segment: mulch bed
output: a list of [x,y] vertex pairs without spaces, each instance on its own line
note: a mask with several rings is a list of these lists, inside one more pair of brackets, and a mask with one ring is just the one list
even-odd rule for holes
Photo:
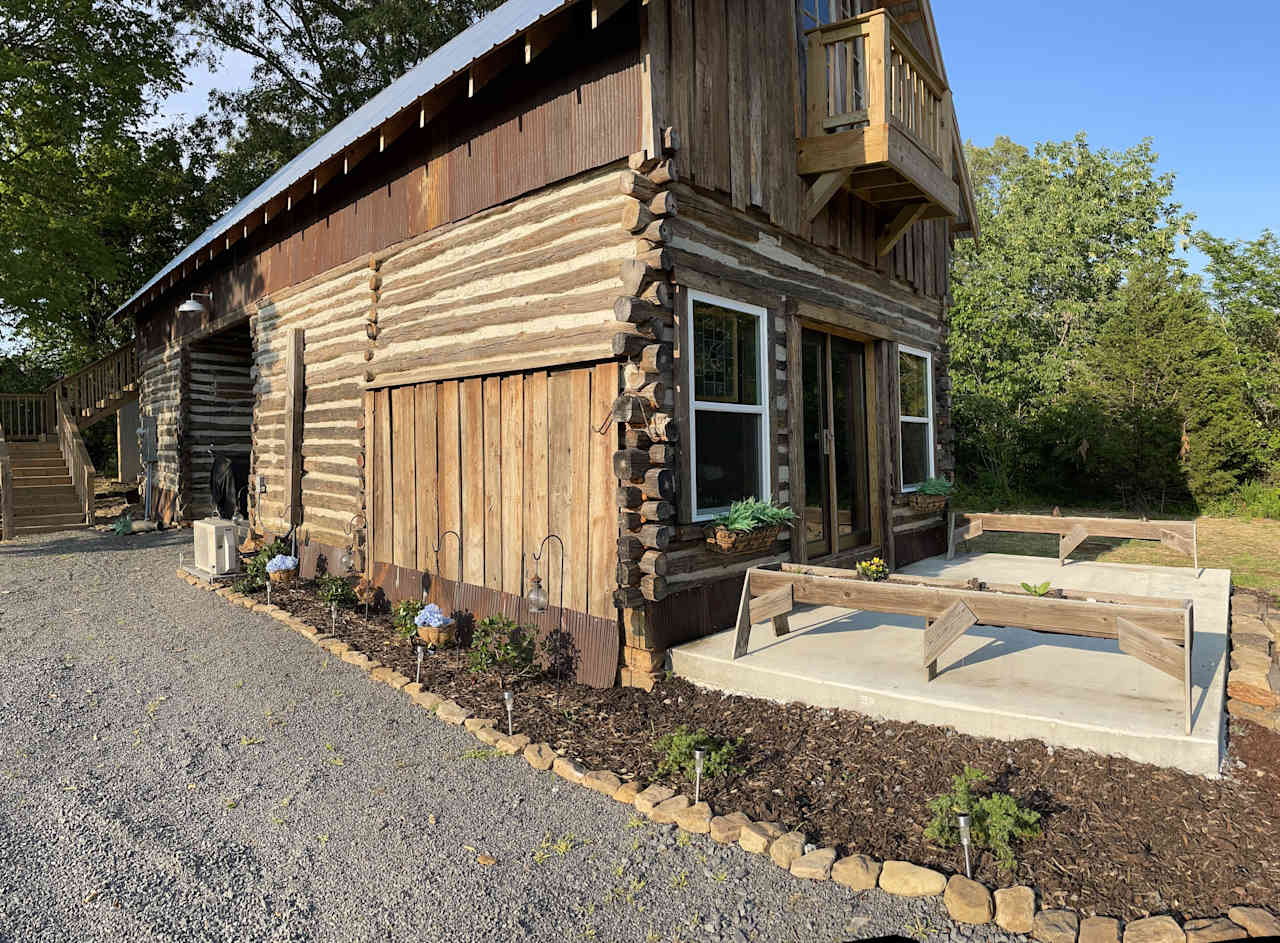
[[[1018,847],[1015,873],[1000,874],[989,854],[979,854],[974,876],[993,887],[1026,882],[1042,892],[1044,908],[1058,906],[1129,919],[1169,912],[1186,918],[1218,915],[1237,904],[1280,906],[1280,736],[1248,724],[1231,724],[1231,773],[1219,781],[1085,751],[1052,748],[1033,740],[1010,742],[969,737],[946,728],[875,720],[859,714],[720,694],[671,678],[648,692],[623,688],[601,690],[541,677],[516,685],[515,729],[565,752],[589,766],[692,792],[692,784],[657,774],[656,738],[682,724],[725,738],[743,737],[736,774],[703,783],[703,795],[717,812],[741,810],[755,820],[776,821],[805,833],[817,845],[956,871],[964,869],[959,850],[938,847],[924,838],[928,799],[950,787],[950,778],[968,764],[995,776],[995,786],[1042,813],[1043,837]],[[422,680],[426,688],[505,725],[505,712],[496,680],[470,674],[461,650],[427,655]],[[386,613],[365,618],[362,610],[339,612],[337,637],[412,678],[417,668],[413,648],[394,633]],[[272,601],[327,633],[329,609],[305,585],[273,592]]]

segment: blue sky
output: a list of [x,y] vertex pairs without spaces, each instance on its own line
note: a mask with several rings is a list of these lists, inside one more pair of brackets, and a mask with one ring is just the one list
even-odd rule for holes
[[[1062,0],[931,0],[963,136],[983,146],[1000,133],[1024,144],[1069,137],[1085,129],[1092,144],[1120,149],[1152,136],[1164,170],[1177,173],[1176,199],[1197,216],[1197,225],[1226,238],[1254,238],[1266,227],[1280,230],[1280,108],[1266,64],[1278,58],[1273,48],[1280,36],[1280,3],[1275,0],[1237,0],[1228,7],[1180,0],[1148,0],[1092,5]],[[215,76],[203,70],[192,76],[192,86],[165,104],[167,115],[201,113],[210,87],[240,87],[250,82],[248,58],[232,54]]]
[[1163,170],[1177,173],[1175,199],[1197,216],[1197,226],[1226,238],[1254,238],[1265,228],[1280,229],[1280,108],[1275,91],[1276,42],[1280,35],[1280,4],[1272,0],[1237,0],[1233,4],[1145,0],[1104,4],[1027,0],[931,0],[963,137],[985,146],[1001,133],[1021,143],[1067,138],[1084,129],[1092,144],[1119,149],[1151,136]]

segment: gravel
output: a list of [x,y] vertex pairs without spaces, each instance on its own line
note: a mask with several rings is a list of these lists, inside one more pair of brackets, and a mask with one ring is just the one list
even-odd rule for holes
[[191,553],[188,530],[121,538],[80,532],[0,546],[0,941],[129,940],[371,940],[834,941],[895,934],[926,940],[1012,940],[993,925],[970,929],[949,922],[939,899],[909,900],[793,879],[764,858],[640,820],[616,802],[486,750],[467,733],[434,720],[402,695],[324,653],[267,617],[246,612],[174,579],[179,552]]

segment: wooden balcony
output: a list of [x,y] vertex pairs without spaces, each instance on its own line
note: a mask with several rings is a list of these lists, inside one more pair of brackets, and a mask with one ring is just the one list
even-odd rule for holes
[[880,9],[808,32],[805,135],[797,140],[799,173],[812,178],[806,209],[811,220],[841,188],[847,188],[863,200],[883,208],[889,221],[877,246],[879,254],[886,254],[911,224],[920,219],[961,216],[961,194],[954,177],[951,93],[933,66],[911,43],[903,29],[886,10]]

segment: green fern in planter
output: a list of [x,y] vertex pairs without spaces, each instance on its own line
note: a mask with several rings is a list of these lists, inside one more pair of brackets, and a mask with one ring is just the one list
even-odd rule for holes
[[713,520],[713,524],[737,533],[747,533],[772,526],[787,526],[796,519],[795,513],[788,507],[775,505],[770,501],[762,501],[751,498],[737,501],[731,505],[729,511]]
[[954,488],[953,483],[941,478],[929,478],[918,487],[918,493],[926,495],[945,496],[949,496]]

